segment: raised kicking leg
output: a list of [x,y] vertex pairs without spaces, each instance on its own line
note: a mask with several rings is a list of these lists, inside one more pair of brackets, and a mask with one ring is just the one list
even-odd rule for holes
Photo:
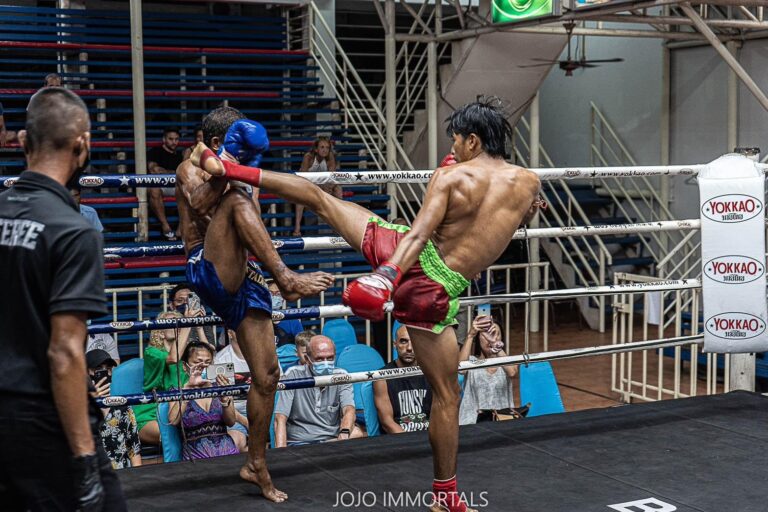
[[328,288],[333,282],[333,277],[329,274],[322,272],[299,274],[288,269],[277,253],[265,228],[257,205],[247,194],[238,190],[231,190],[224,195],[206,232],[204,251],[205,259],[213,263],[222,284],[229,293],[236,293],[245,278],[247,251],[259,259],[261,265],[272,275],[286,300],[292,301],[302,297],[314,295]]
[[359,251],[369,218],[378,217],[372,212],[354,203],[345,201],[324,192],[321,188],[305,179],[292,174],[266,171],[260,169],[247,167],[218,159],[204,144],[198,144],[193,151],[191,158],[192,163],[213,175],[222,176],[246,182],[274,193],[290,202],[303,205],[313,211],[328,224],[355,249]]
[[280,375],[279,364],[275,348],[272,318],[264,312],[250,308],[237,330],[237,335],[241,349],[250,369],[252,381],[248,394],[247,409],[249,428],[248,454],[246,463],[240,470],[240,477],[260,487],[265,497],[276,503],[287,499],[288,495],[274,487],[266,463],[266,447],[269,441],[269,426],[272,414],[277,383]]
[[432,393],[432,404],[430,413],[429,438],[432,447],[434,476],[433,492],[440,503],[440,507],[432,507],[433,511],[449,510],[450,512],[468,510],[461,500],[456,488],[456,479],[458,447],[460,390],[458,380],[459,351],[455,331],[451,328],[447,328],[440,334],[435,334],[429,331],[411,327],[407,328],[418,362],[431,387]]

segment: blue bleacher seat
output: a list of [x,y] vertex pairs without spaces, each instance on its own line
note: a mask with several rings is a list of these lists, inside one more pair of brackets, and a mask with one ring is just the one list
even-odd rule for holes
[[[339,354],[337,348],[337,366],[351,373],[365,371],[381,369],[384,365],[384,361],[376,350],[366,345],[360,344],[348,346]],[[362,395],[362,383],[355,383],[353,387],[355,398],[355,405],[357,412],[358,422],[366,425],[366,418],[363,413],[365,406]]]
[[182,440],[179,428],[170,424],[168,416],[169,406],[169,402],[158,403],[158,421],[160,432],[163,457],[164,462],[175,462],[182,460]]
[[283,371],[284,372],[292,366],[299,364],[298,354],[295,345],[291,343],[283,345],[277,348],[278,361]]
[[117,396],[139,393],[143,393],[143,375],[144,363],[143,359],[136,358],[122,363],[114,368],[112,375],[111,390],[111,394]]
[[565,412],[555,376],[550,363],[545,362],[520,365],[520,389],[521,405],[531,404],[527,417]]
[[332,339],[336,347],[336,353],[341,354],[345,348],[357,344],[357,339],[354,328],[350,322],[342,318],[328,320],[324,325],[322,331],[322,335],[326,336]]
[[368,437],[374,437],[381,434],[381,430],[377,410],[375,406],[373,384],[372,382],[365,382],[360,384],[360,391],[366,428]]

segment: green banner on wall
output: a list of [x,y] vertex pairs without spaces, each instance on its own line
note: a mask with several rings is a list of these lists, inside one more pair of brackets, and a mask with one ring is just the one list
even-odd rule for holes
[[492,0],[492,22],[497,23],[519,21],[537,17],[553,15],[553,0]]

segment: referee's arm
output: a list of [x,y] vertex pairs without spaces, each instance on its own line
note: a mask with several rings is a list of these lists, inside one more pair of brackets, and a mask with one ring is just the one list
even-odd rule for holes
[[93,434],[89,423],[88,406],[87,377],[84,349],[84,344],[86,337],[86,312],[59,312],[51,315],[51,336],[48,354],[50,364],[52,393],[67,440],[75,457],[96,453]]

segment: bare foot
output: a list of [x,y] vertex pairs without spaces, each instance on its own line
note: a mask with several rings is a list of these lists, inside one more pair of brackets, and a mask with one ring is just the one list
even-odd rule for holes
[[191,153],[190,160],[194,166],[202,169],[212,175],[217,176],[221,176],[225,175],[226,171],[224,166],[220,159],[216,156],[214,152],[201,142],[198,142]]
[[291,271],[286,271],[281,277],[278,284],[282,297],[287,301],[291,302],[304,297],[315,295],[329,288],[334,282],[333,276],[324,272],[315,272],[303,274],[299,274]]
[[255,484],[260,487],[265,498],[271,501],[278,503],[282,502],[288,499],[287,494],[275,488],[272,482],[268,471],[265,465],[257,465],[251,462],[247,462],[241,469],[239,474],[242,479],[251,483]]

